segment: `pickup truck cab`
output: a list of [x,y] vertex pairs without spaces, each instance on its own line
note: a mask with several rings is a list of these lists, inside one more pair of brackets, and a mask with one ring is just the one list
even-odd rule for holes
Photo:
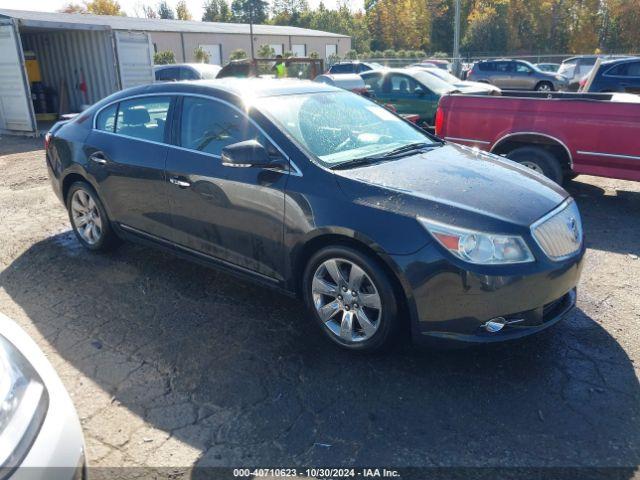
[[504,156],[543,174],[558,183],[581,174],[640,181],[640,96],[627,94],[531,93],[503,91],[502,96],[444,95],[440,100],[435,122],[436,134],[444,139]]

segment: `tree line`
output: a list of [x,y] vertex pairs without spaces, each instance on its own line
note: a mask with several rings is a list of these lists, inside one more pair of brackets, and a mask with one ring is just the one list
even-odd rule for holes
[[[640,0],[461,0],[461,48],[463,55],[539,54],[559,53],[640,52]],[[334,9],[327,8],[322,1],[317,8],[310,8],[306,0],[204,0],[202,21],[216,22],[257,23],[303,27],[352,36],[352,56],[357,53],[370,57],[413,56],[415,52],[452,52],[455,0],[365,0],[364,10],[352,11],[344,0]],[[140,4],[136,13],[139,17],[189,20],[193,19],[184,0],[178,0],[174,10],[166,0],[153,5]],[[117,0],[93,0],[80,5],[71,3],[61,11],[117,15],[123,13]]]

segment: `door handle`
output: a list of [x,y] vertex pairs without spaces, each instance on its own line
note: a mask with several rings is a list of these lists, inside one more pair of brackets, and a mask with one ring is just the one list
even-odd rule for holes
[[179,179],[180,178],[174,177],[170,177],[169,180],[172,184],[176,185],[181,188],[186,188],[191,186],[191,183],[187,181]]
[[90,155],[89,158],[92,161],[98,164],[99,164],[103,165],[107,163],[107,160],[103,153],[99,151],[97,151]]

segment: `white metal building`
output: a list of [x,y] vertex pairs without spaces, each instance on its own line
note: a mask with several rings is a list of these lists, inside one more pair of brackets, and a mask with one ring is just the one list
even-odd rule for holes
[[[255,25],[253,39],[249,36],[249,25],[239,24],[203,22],[25,11],[0,9],[0,132],[36,133],[38,128],[31,99],[31,87],[27,79],[24,51],[34,52],[40,66],[44,83],[56,89],[63,88],[71,110],[78,111],[83,103],[93,103],[118,90],[153,81],[153,55],[155,51],[172,50],[178,62],[191,62],[196,47],[201,47],[209,53],[212,63],[222,64],[227,61],[231,52],[239,47],[249,53],[252,39],[256,50],[262,45],[270,45],[278,53],[292,51],[297,56],[306,56],[315,51],[324,59],[333,54],[344,55],[351,47],[351,37],[326,32],[285,26]],[[86,93],[77,87],[81,83],[86,84]]]

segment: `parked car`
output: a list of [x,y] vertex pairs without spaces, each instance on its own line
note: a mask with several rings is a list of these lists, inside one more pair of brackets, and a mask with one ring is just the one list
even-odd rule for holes
[[489,60],[477,62],[467,74],[467,80],[473,81],[490,83],[503,89],[512,90],[522,90],[555,91],[567,89],[567,79],[561,75],[542,71],[530,63],[522,60],[500,59],[498,60]]
[[399,114],[419,114],[419,124],[433,125],[435,114],[440,97],[447,93],[464,91],[465,93],[486,94],[486,89],[470,88],[457,88],[444,81],[417,68],[407,68],[403,69],[388,69],[366,72],[361,75],[369,89],[373,92],[376,100],[383,104],[392,104]]
[[568,78],[568,85],[567,90],[574,92],[579,90],[581,80],[588,76],[595,64],[597,59],[603,61],[612,60],[618,58],[625,58],[624,56],[608,55],[582,55],[578,56],[572,57],[563,61],[558,71],[558,73]]
[[539,332],[560,320],[573,306],[584,250],[579,211],[567,192],[540,175],[504,159],[443,142],[364,97],[320,83],[289,80],[231,79],[194,83],[164,83],[131,88],[108,97],[68,123],[57,124],[47,137],[46,159],[54,191],[68,209],[70,221],[79,242],[89,250],[99,251],[114,247],[120,238],[161,246],[184,257],[213,265],[303,298],[312,319],[333,342],[350,350],[375,350],[389,344],[405,327],[418,339],[480,343],[512,339]]
[[158,65],[154,66],[155,81],[180,81],[189,80],[212,79],[216,78],[222,67],[215,65],[200,63],[186,63],[182,64],[178,64]]
[[501,93],[501,89],[493,85],[487,83],[467,81],[461,80],[452,74],[442,69],[436,68],[430,68],[412,67],[414,68],[418,68],[425,72],[438,78],[463,91],[468,91],[470,88],[491,95],[498,95]]
[[314,80],[314,81],[351,91],[358,94],[366,96],[370,96],[370,92],[361,76],[357,74],[348,74],[326,74],[318,75]]
[[619,92],[636,94],[640,94],[640,57],[630,57],[621,59],[606,61],[596,65],[590,74],[585,78],[580,90],[587,92]]
[[39,347],[22,328],[9,318],[0,313],[0,471],[3,478],[45,480],[75,480],[86,479],[85,448],[81,425],[72,402],[59,377]]
[[[273,68],[278,59],[257,58],[252,60],[248,59],[234,60],[226,64],[217,75],[216,79],[229,78],[251,78],[255,77],[268,78],[274,78],[275,73]],[[284,59],[286,68],[285,72],[286,78],[292,78],[313,80],[324,71],[324,62],[322,59],[303,57],[291,57]]]
[[640,96],[624,94],[594,94],[560,93],[546,94],[503,92],[501,97],[475,97],[459,95],[446,95],[441,99],[436,120],[436,133],[443,138],[504,156],[543,174],[559,184],[566,177],[584,174],[640,181]]
[[437,68],[451,72],[452,68],[451,64],[448,60],[431,58],[426,58],[428,59],[422,60],[418,65],[417,63],[418,66],[426,64],[431,64],[436,66]]
[[536,63],[535,66],[539,69],[545,72],[556,73],[557,73],[559,69],[561,64],[557,63]]
[[380,63],[373,62],[347,61],[344,61],[333,64],[326,73],[333,74],[345,74],[349,73],[354,74],[359,74],[367,71],[380,69],[384,68]]

